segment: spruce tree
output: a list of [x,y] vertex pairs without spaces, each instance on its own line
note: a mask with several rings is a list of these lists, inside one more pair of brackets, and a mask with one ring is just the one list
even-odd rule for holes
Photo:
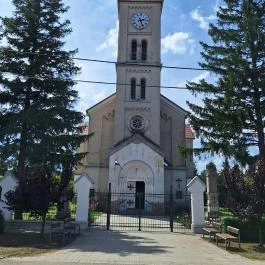
[[223,154],[234,157],[239,161],[243,163],[249,162],[253,154],[249,148],[256,147],[258,156],[265,158],[265,144],[264,131],[265,109],[265,2],[264,0],[224,0],[225,5],[219,8],[217,15],[217,23],[210,25],[209,32],[212,42],[209,44],[201,42],[202,48],[201,56],[203,60],[199,65],[204,69],[210,72],[216,76],[216,82],[212,83],[202,80],[198,83],[191,82],[186,86],[195,94],[201,94],[205,95],[202,106],[187,102],[191,110],[190,121],[198,137],[201,138],[202,147],[200,151],[208,150],[214,152]]
[[72,173],[67,171],[79,161],[81,155],[76,154],[76,150],[85,137],[81,135],[79,125],[83,119],[83,114],[73,109],[78,98],[78,92],[72,87],[76,84],[72,79],[79,71],[72,58],[77,51],[65,51],[64,46],[64,39],[71,31],[69,20],[62,21],[61,17],[68,9],[61,0],[12,0],[15,10],[12,17],[1,18],[2,30],[1,32],[6,40],[6,45],[0,47],[0,103],[2,107],[0,111],[0,160],[14,169],[21,185],[26,182],[26,168],[47,165],[55,171],[60,171],[63,177],[66,171],[70,174],[61,181],[66,187]]

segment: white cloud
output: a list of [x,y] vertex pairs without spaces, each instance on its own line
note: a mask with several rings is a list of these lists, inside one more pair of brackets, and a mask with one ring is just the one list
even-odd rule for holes
[[192,53],[194,44],[194,40],[191,37],[190,33],[184,32],[176,32],[172,34],[169,34],[164,38],[161,40],[162,48],[162,52],[165,53],[171,52],[174,54],[183,54],[189,51]]
[[199,10],[199,8],[196,9],[190,12],[190,15],[192,19],[198,22],[199,22],[199,26],[201,29],[208,30],[209,26],[209,23],[217,18],[216,17],[215,15],[207,16],[209,17],[205,16],[207,17],[202,16],[202,15]]
[[[86,110],[95,104],[99,102],[108,96],[112,94],[115,90],[115,86],[109,85],[94,84],[84,83],[77,83],[75,88],[78,92],[79,96],[79,99],[76,107],[78,111],[85,113]],[[113,69],[107,65],[97,64],[90,62],[82,63],[84,62],[78,62],[77,65],[82,68],[81,72],[76,79],[86,80],[99,81],[111,81],[113,82],[112,78],[113,78],[115,72],[115,68]]]
[[208,72],[204,72],[199,75],[193,78],[191,81],[192,82],[198,83],[199,81],[203,79],[207,79],[210,75],[210,73]]
[[118,40],[119,24],[117,20],[116,25],[116,27],[109,30],[108,34],[105,40],[97,49],[98,52],[107,49],[111,49],[113,57],[117,57],[118,44]]

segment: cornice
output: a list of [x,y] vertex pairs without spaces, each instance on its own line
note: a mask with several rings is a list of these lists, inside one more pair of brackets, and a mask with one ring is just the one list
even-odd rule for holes
[[125,107],[126,112],[127,110],[134,111],[140,111],[149,112],[152,110],[150,108],[146,107]]
[[129,73],[151,73],[151,70],[142,69],[138,69],[134,68],[135,69],[127,69],[125,70]]
[[152,6],[141,6],[131,5],[127,8],[132,9],[144,10],[148,10],[152,9]]

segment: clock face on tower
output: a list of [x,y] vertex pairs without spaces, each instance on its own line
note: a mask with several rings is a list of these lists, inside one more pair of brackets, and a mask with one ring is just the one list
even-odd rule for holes
[[149,23],[150,19],[148,15],[142,12],[141,12],[134,14],[132,17],[132,24],[135,28],[140,30],[145,28]]

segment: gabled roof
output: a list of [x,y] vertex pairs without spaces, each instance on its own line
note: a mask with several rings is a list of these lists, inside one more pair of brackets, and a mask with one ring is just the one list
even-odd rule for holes
[[185,138],[188,139],[194,140],[195,138],[194,132],[193,131],[191,125],[187,124],[186,126],[185,124]]
[[111,155],[116,152],[123,148],[131,143],[143,143],[150,147],[152,150],[164,157],[164,155],[159,146],[155,143],[142,134],[133,134],[133,135],[121,141],[114,146],[111,151],[110,154]]
[[92,178],[87,174],[82,174],[76,178],[74,182],[75,182],[75,184],[83,178],[86,178],[90,183],[94,185],[95,184]]
[[[89,113],[99,108],[104,106],[106,104],[116,99],[116,93],[113,93],[113,94],[94,105],[88,109],[86,111],[87,115],[89,115]],[[181,113],[186,116],[188,113],[188,112],[172,101],[166,97],[164,95],[160,94],[161,98],[164,102],[165,103],[176,111],[177,111]]]
[[86,114],[89,115],[89,113],[101,107],[115,99],[116,95],[116,93],[114,93],[108,97],[104,99],[98,103],[94,105],[93,106],[86,110]]
[[160,93],[161,97],[161,98],[164,102],[165,103],[176,111],[181,113],[185,116],[189,115],[188,114],[188,112],[184,109],[172,101],[163,95],[161,94]]

